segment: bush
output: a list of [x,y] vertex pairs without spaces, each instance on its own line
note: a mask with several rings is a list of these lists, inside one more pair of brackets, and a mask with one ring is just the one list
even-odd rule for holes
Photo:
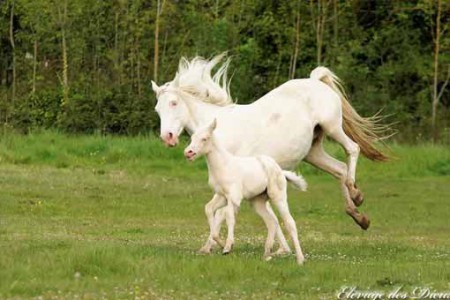
[[26,133],[35,128],[43,128],[47,129],[54,126],[56,124],[60,111],[60,107],[62,99],[62,95],[59,91],[51,90],[44,90],[29,96],[17,102],[13,108],[13,118],[10,120],[13,126],[20,131]]

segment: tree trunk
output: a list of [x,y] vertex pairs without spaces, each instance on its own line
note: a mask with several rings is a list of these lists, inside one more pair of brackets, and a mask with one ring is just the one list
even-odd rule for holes
[[438,81],[439,61],[440,39],[441,32],[440,31],[441,4],[441,0],[437,0],[436,28],[436,33],[434,47],[434,71],[433,90],[432,113],[432,127],[433,141],[436,142],[438,138],[438,129],[436,125],[436,120],[437,110],[439,102],[438,87]]
[[14,13],[15,1],[13,0],[11,4],[10,15],[10,24],[9,29],[10,39],[10,43],[12,50],[12,94],[11,99],[13,104],[15,102],[16,88],[16,59],[15,50],[14,29]]
[[290,79],[292,79],[295,77],[296,69],[296,65],[299,51],[300,31],[300,1],[298,1],[298,5],[296,17],[295,37],[295,41],[294,52],[292,60],[292,66],[290,74]]
[[33,63],[33,70],[32,87],[32,93],[34,96],[36,89],[36,82],[37,64],[37,60],[38,44],[37,37],[34,42],[34,46]]
[[327,14],[328,3],[324,0],[318,0],[317,3],[317,16],[316,23],[317,21],[316,28],[316,40],[317,48],[316,46],[317,52],[317,65],[322,65],[323,40],[325,29],[325,25]]
[[62,60],[63,76],[62,80],[63,90],[63,104],[67,104],[68,103],[69,93],[68,70],[68,57],[67,52],[66,31],[67,13],[67,0],[65,0],[64,3],[62,17],[60,12],[61,31],[62,47]]
[[153,71],[154,71],[153,75],[153,79],[156,83],[157,81],[158,69],[159,63],[158,65],[159,59],[159,22],[161,10],[161,0],[157,0],[156,15],[155,27],[154,38],[154,67]]
[[316,30],[316,51],[317,65],[319,66],[321,63],[321,54],[322,46],[321,27],[321,0],[318,0],[317,3],[317,9],[318,15],[317,13],[317,18],[316,23],[317,21]]
[[334,0],[333,5],[334,22],[333,23],[333,33],[334,37],[333,41],[334,43],[334,47],[337,48],[338,44],[338,0]]
[[120,86],[121,84],[121,72],[119,62],[120,57],[119,52],[119,32],[118,34],[119,26],[119,14],[120,13],[116,12],[115,17],[114,36],[114,64],[116,76],[116,80],[118,85]]
[[140,98],[142,93],[141,86],[141,75],[140,71],[141,67],[140,54],[140,47],[138,46],[136,47],[137,63],[137,83],[138,97]]

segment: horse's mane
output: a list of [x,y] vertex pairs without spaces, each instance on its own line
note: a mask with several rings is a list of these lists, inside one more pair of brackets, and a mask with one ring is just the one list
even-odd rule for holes
[[230,62],[230,58],[226,59],[215,73],[211,75],[212,69],[222,61],[226,54],[225,52],[208,60],[198,56],[189,61],[187,58],[183,57],[180,59],[178,71],[175,78],[172,82],[172,87],[180,90],[194,96],[201,101],[221,106],[226,106],[234,103],[231,97],[229,89],[229,82],[227,73]]

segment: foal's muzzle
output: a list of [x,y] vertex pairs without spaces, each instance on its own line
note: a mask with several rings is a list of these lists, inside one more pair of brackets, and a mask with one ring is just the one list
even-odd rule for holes
[[189,160],[191,161],[194,160],[194,159],[196,155],[196,153],[192,150],[190,150],[186,149],[184,153],[185,157]]

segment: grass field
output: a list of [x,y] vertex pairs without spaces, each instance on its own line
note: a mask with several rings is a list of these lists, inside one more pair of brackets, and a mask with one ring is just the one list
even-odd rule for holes
[[[299,167],[309,184],[309,192],[302,193],[289,189],[290,207],[299,227],[300,237],[307,261],[303,267],[296,266],[294,256],[277,258],[265,263],[261,258],[266,231],[262,222],[245,202],[237,219],[235,248],[232,254],[223,256],[217,252],[206,257],[196,253],[209,233],[202,208],[212,195],[207,185],[207,172],[203,161],[188,163],[182,157],[183,147],[167,149],[154,137],[119,138],[92,136],[70,136],[46,132],[27,136],[6,135],[0,136],[0,298],[77,299],[233,299],[250,298],[335,299],[337,291],[344,285],[368,289],[389,291],[398,286],[408,291],[417,286],[450,291],[450,148],[442,146],[392,146],[398,159],[391,163],[376,164],[361,158],[358,170],[359,185],[366,196],[361,210],[371,216],[372,226],[367,232],[361,231],[345,213],[338,183],[329,176],[304,164]],[[332,144],[329,151],[342,158],[343,152]]]

